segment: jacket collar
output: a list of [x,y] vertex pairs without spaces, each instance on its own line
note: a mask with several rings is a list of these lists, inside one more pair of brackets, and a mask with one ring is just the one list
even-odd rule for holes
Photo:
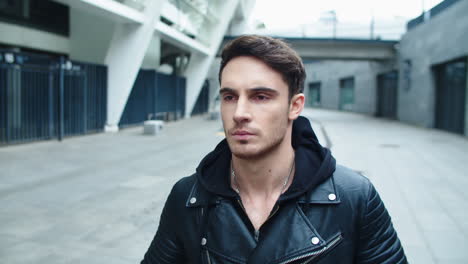
[[217,203],[221,200],[221,196],[213,195],[206,190],[206,189],[202,187],[197,179],[194,183],[188,196],[185,203],[186,207],[207,207],[208,205],[212,205]]
[[[296,200],[298,203],[307,204],[337,204],[341,203],[340,194],[335,185],[334,177],[332,176],[327,179],[312,190],[307,192]],[[208,192],[201,186],[197,180],[194,184],[186,200],[186,207],[205,207],[219,203],[223,198],[219,196],[213,195]]]
[[341,202],[339,193],[335,185],[334,178],[333,176],[323,182],[312,190],[306,193],[298,199],[298,203],[319,204],[338,204]]

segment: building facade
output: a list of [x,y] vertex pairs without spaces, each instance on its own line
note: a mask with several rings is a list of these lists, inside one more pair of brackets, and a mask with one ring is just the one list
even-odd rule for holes
[[[211,64],[228,28],[236,27],[242,29],[254,5],[254,0],[102,0],[98,1],[82,0],[26,0],[10,1],[0,0],[0,63],[4,72],[4,83],[0,88],[0,102],[5,106],[0,114],[0,138],[15,131],[10,131],[12,120],[21,126],[22,112],[14,109],[21,109],[20,101],[7,98],[13,91],[21,91],[24,87],[25,81],[12,85],[14,78],[8,76],[16,75],[18,80],[26,78],[25,68],[37,67],[31,58],[24,64],[24,58],[48,57],[50,61],[55,61],[57,73],[49,73],[51,81],[57,79],[57,85],[49,83],[42,86],[54,86],[51,91],[57,86],[57,94],[68,85],[68,74],[73,70],[82,70],[78,63],[92,64],[105,67],[105,100],[99,103],[105,103],[105,124],[103,128],[107,131],[117,131],[123,120],[137,120],[160,114],[154,104],[163,105],[167,100],[159,97],[163,95],[167,97],[183,97],[182,100],[174,101],[174,114],[178,117],[189,117],[195,108],[197,113],[205,108],[196,105],[198,101],[206,105],[206,100],[200,99],[202,89],[206,84],[205,80]],[[137,98],[144,98],[150,96],[155,100],[146,102],[149,106],[143,109]],[[153,85],[165,85],[165,90],[147,90]],[[63,67],[64,84],[59,86]],[[50,70],[52,62],[42,68]],[[57,105],[44,106],[54,110]],[[85,80],[90,73],[84,72]],[[84,104],[89,108],[90,100]],[[137,119],[130,117],[140,115]],[[46,114],[52,117],[55,113]]]
[[382,60],[370,59],[352,60],[354,59],[341,60],[337,57],[332,60],[318,60],[306,62],[307,78],[305,89],[309,106],[357,112],[399,120],[424,127],[437,128],[468,136],[468,66],[468,5],[468,1],[445,0],[424,14],[408,23],[407,31],[394,46],[395,54],[393,58]]

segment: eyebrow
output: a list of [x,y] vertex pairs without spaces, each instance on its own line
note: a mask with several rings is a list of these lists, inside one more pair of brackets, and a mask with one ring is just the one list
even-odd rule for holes
[[[270,93],[276,95],[277,95],[280,93],[276,90],[271,88],[265,87],[256,87],[248,89],[249,92],[263,92]],[[237,91],[233,89],[228,87],[223,87],[225,88],[221,88],[219,92],[220,94],[229,93],[237,93]]]
[[219,90],[219,94],[230,93],[236,93],[234,89],[225,87],[223,88],[222,88]]

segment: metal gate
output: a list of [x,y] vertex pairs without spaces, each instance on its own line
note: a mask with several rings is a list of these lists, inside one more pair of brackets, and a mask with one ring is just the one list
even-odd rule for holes
[[52,91],[50,79],[53,79],[53,74],[48,69],[38,68],[24,68],[17,65],[6,65],[2,64],[0,67],[0,104],[1,108],[0,119],[0,144],[8,144],[49,138],[54,135],[53,117],[53,108],[49,106],[53,103],[50,95]]
[[144,121],[150,119],[156,111],[155,104],[156,86],[155,71],[151,70],[140,70],[135,81],[128,99],[123,113],[119,123],[119,127],[124,127],[130,125],[140,124]]
[[205,80],[205,82],[199,94],[196,102],[192,111],[191,116],[206,113],[208,112],[209,104],[209,81]]
[[393,119],[397,119],[397,95],[398,79],[398,75],[397,71],[393,71],[377,75],[377,107],[376,116],[388,118]]
[[128,99],[119,123],[119,127],[138,125],[149,119],[176,120],[180,118],[184,115],[185,107],[185,78],[173,75],[169,75],[157,72],[153,70],[140,70]]
[[43,56],[35,60],[34,55],[22,53],[5,53],[13,59],[6,63],[0,63],[0,145],[19,143],[54,138],[61,139],[66,136],[79,135],[103,130],[106,116],[107,86],[107,70],[105,66],[59,61],[49,58],[45,60]]
[[463,58],[450,62],[435,66],[434,69],[436,85],[436,98],[435,127],[452,132],[463,134],[465,129],[466,88],[467,70],[467,58]]

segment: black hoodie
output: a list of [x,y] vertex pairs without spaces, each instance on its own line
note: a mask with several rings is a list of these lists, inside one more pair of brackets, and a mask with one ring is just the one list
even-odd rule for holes
[[[225,139],[214,150],[206,156],[197,169],[197,182],[192,175],[181,180],[173,188],[161,215],[160,227],[141,264],[211,263],[245,263],[252,264],[275,263],[382,263],[407,263],[405,255],[384,205],[375,189],[368,179],[347,168],[340,166],[336,167],[336,163],[329,150],[320,146],[307,118],[300,117],[293,123],[292,144],[295,150],[296,173],[292,184],[288,190],[280,196],[277,206],[281,205],[281,209],[273,210],[268,219],[259,230],[254,230],[246,214],[241,213],[241,205],[232,200],[240,198],[229,186],[229,172],[231,153]],[[330,198],[329,194],[334,194],[335,198]],[[308,206],[299,206],[305,202]]]
[[[292,145],[295,150],[295,175],[292,183],[288,190],[280,196],[279,202],[297,197],[312,189],[331,176],[335,170],[336,166],[336,161],[332,156],[330,150],[321,146],[307,118],[300,116],[293,122],[292,135]],[[227,143],[226,138],[217,145],[215,149],[202,160],[197,169],[197,177],[202,186],[207,190],[212,193],[226,197],[234,197],[237,195],[230,186],[230,172],[231,152]]]

